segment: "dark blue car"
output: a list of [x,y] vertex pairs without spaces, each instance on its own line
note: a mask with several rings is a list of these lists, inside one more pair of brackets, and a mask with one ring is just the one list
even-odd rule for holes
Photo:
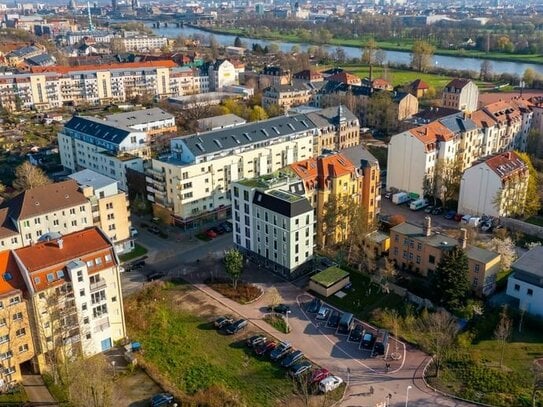
[[172,395],[168,393],[160,393],[155,395],[154,395],[151,400],[151,407],[158,407],[170,405],[173,401],[173,399],[174,399]]

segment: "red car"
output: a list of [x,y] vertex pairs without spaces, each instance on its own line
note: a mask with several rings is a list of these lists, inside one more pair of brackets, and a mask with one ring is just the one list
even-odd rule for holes
[[463,215],[459,213],[457,213],[456,215],[455,213],[454,220],[454,221],[459,222],[461,221],[464,215]]
[[260,356],[265,354],[273,350],[277,345],[278,344],[274,341],[270,340],[255,347],[254,350],[255,354]]
[[331,374],[327,369],[323,368],[313,371],[310,382],[313,384],[318,383],[324,379],[330,376]]
[[205,232],[206,236],[212,239],[217,237],[217,233],[210,229]]

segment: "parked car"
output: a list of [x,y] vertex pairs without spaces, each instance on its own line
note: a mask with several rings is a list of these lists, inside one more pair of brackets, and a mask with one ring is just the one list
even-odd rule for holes
[[160,229],[156,226],[153,225],[148,228],[148,231],[154,234],[158,234],[160,233]]
[[158,280],[164,277],[166,275],[162,272],[156,272],[149,274],[147,277],[147,281],[151,282],[152,281]]
[[330,308],[326,307],[327,306],[322,305],[319,310],[317,314],[316,319],[321,320],[326,320],[328,317],[330,313]]
[[246,328],[248,324],[247,320],[241,319],[230,324],[225,327],[225,333],[231,335],[235,334]]
[[213,227],[209,229],[216,233],[216,235],[220,235],[225,233],[225,232],[221,227],[220,229],[217,225],[217,227]]
[[292,366],[301,359],[302,359],[304,355],[302,351],[299,350],[292,352],[289,354],[282,360],[281,365],[282,367],[286,367],[287,368]]
[[341,315],[339,311],[333,310],[328,321],[328,326],[333,328],[337,328],[339,324],[341,317]]
[[441,215],[443,212],[444,211],[442,207],[434,207],[431,212],[432,215]]
[[208,229],[205,233],[206,236],[212,239],[217,237],[217,233],[213,230],[212,229]]
[[454,220],[455,216],[456,216],[456,212],[453,210],[451,210],[447,212],[444,217],[449,220]]
[[297,377],[307,372],[308,372],[312,365],[309,361],[303,361],[301,362],[296,364],[290,367],[289,372],[288,372],[291,377]]
[[375,338],[373,334],[369,332],[367,332],[363,335],[362,339],[361,344],[363,348],[368,349],[372,349],[373,346],[375,341]]
[[139,233],[137,229],[131,225],[130,230],[131,237],[137,237]]
[[231,224],[228,222],[224,222],[222,223],[221,224],[221,225],[227,233],[233,232],[232,231],[233,229]]
[[392,192],[386,192],[384,195],[385,199],[391,199],[392,197]]
[[153,217],[151,221],[156,224],[159,224],[160,222],[160,218],[156,217]]
[[143,258],[138,260],[137,260],[131,263],[131,267],[134,268],[141,268],[147,264]]
[[226,316],[221,316],[214,321],[214,325],[217,329],[221,329],[233,323],[235,321],[231,318]]
[[255,335],[249,338],[248,338],[246,342],[248,347],[252,348],[259,345],[260,344],[265,342],[267,338],[265,336],[261,335]]
[[429,205],[425,207],[424,210],[425,213],[431,213],[434,208],[434,206],[433,205]]
[[153,396],[150,403],[151,407],[159,407],[169,405],[173,402],[174,398],[171,394],[167,393],[160,393]]
[[320,299],[316,298],[314,298],[309,304],[307,308],[307,311],[310,313],[317,313],[320,308],[322,303]]
[[321,381],[320,383],[319,381],[319,389],[321,392],[326,393],[332,391],[336,389],[343,383],[342,379],[336,376],[329,376]]
[[459,222],[461,221],[464,215],[457,213],[454,216],[454,221]]
[[277,345],[276,341],[270,340],[263,343],[258,344],[254,349],[256,355],[260,356],[264,355],[269,352],[273,351]]
[[276,346],[274,350],[270,352],[270,359],[275,361],[280,359],[285,356],[289,351],[291,349],[291,345],[287,342],[281,342],[280,344]]
[[290,308],[288,305],[284,304],[277,304],[279,305],[271,306],[270,305],[269,310],[274,312],[277,313],[283,314],[285,315],[290,312]]
[[354,329],[352,329],[350,334],[349,337],[349,341],[356,342],[360,342],[365,332],[364,328],[361,324],[357,324]]
[[323,368],[313,371],[310,381],[311,384],[319,383],[320,382],[324,379],[331,375],[331,374],[327,369]]

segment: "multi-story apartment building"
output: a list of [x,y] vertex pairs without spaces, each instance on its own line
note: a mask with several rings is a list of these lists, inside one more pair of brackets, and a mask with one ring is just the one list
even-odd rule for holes
[[3,277],[0,281],[0,359],[2,366],[0,370],[0,391],[7,385],[22,381],[21,364],[28,370],[33,370],[32,360],[35,354],[27,298],[25,298],[26,286],[17,266],[14,256],[11,251],[0,251],[0,272]]
[[[190,67],[175,67],[170,70],[170,91],[172,95],[182,96],[208,92],[208,84],[203,87],[207,88],[205,92],[200,89],[204,88],[200,85],[200,76],[195,74],[195,69]],[[208,77],[205,75],[205,81],[208,82]]]
[[267,107],[274,104],[277,105],[286,111],[292,107],[307,104],[312,98],[313,93],[312,89],[304,85],[274,85],[263,90],[262,99],[262,106]]
[[303,187],[299,181],[294,181],[286,176],[278,175],[238,181],[232,184],[233,217],[234,227],[233,239],[236,246],[255,261],[270,269],[286,278],[292,278],[303,272],[304,268],[313,257],[314,223],[314,211],[310,203],[303,194]]
[[28,292],[32,317],[36,359],[40,372],[47,371],[47,366],[56,358],[80,354],[87,357],[110,349],[115,341],[122,339],[126,335],[119,268],[119,262],[111,243],[97,228],[89,228],[57,239],[18,249],[13,252],[18,266],[26,285]]
[[27,190],[2,204],[0,213],[6,213],[0,232],[0,246],[2,250],[23,247],[61,235],[72,233],[93,226],[100,227],[115,244],[116,253],[131,251],[134,245],[130,235],[130,216],[126,194],[118,190],[117,181],[89,170],[85,170],[71,175],[74,179],[46,185]]
[[126,174],[127,167],[143,173],[143,158],[148,158],[150,154],[149,137],[145,132],[136,130],[110,122],[92,117],[75,116],[69,120],[58,134],[58,139],[61,162],[64,167],[72,172],[87,168],[119,181],[119,186],[122,191],[127,191]]
[[167,37],[163,37],[144,35],[127,35],[123,36],[120,40],[123,47],[126,52],[135,51],[141,52],[144,51],[153,51],[159,49],[161,49],[167,45],[168,41]]
[[185,224],[205,214],[225,215],[231,204],[230,186],[233,181],[267,175],[295,162],[312,157],[314,141],[318,128],[304,115],[278,117],[264,121],[250,123],[233,127],[171,140],[171,156],[167,159],[161,160],[153,159],[150,168],[146,170],[148,198],[154,205],[155,215],[163,214],[168,220],[180,224]]
[[[331,247],[348,239],[352,230],[352,225],[349,223],[354,214],[342,214],[349,207],[361,214],[366,220],[368,216],[367,209],[361,205],[362,181],[363,177],[356,166],[340,153],[330,153],[294,163],[289,167],[302,182],[305,195],[314,208],[317,216],[316,243],[319,248]],[[335,211],[332,215],[328,213],[328,209]],[[331,200],[335,200],[335,204],[331,204]]]
[[472,112],[478,109],[478,105],[479,91],[477,85],[470,80],[464,79],[454,79],[446,85],[442,94],[442,107],[452,108],[467,112]]
[[209,77],[209,91],[221,91],[226,86],[235,85],[239,85],[239,71],[229,60],[222,59],[209,64],[207,72]]
[[178,130],[175,121],[175,117],[171,114],[159,108],[151,108],[149,109],[119,113],[107,116],[106,117],[107,121],[119,125],[133,129],[141,132],[145,132],[150,138],[152,140],[154,136],[166,134],[173,134]]
[[320,83],[324,81],[323,75],[319,72],[315,70],[307,69],[293,74],[292,79],[293,84],[305,83]]
[[493,156],[473,165],[465,171],[461,179],[458,212],[476,215],[485,215],[500,217],[504,216],[521,215],[524,211],[529,175],[528,166],[513,152],[507,152]]
[[134,247],[134,243],[131,234],[131,228],[129,202],[126,193],[119,190],[117,180],[110,178],[88,169],[69,175],[70,178],[76,181],[79,188],[80,193],[90,202],[92,214],[93,224],[101,229],[101,230],[114,245],[116,253],[120,254],[131,251]]
[[260,89],[264,89],[268,87],[279,87],[277,86],[287,85],[291,83],[291,72],[279,66],[266,66],[258,75],[258,84]]
[[138,95],[147,94],[158,98],[162,98],[173,95],[170,89],[170,70],[176,64],[172,61],[144,62],[104,65],[33,67],[29,73],[0,76],[0,106],[12,111],[33,109],[38,110],[46,110],[58,108],[68,103],[75,104],[105,104],[113,102],[122,102]]
[[459,240],[446,235],[434,233],[431,228],[431,218],[427,215],[423,228],[407,223],[403,223],[394,227],[390,231],[390,244],[389,257],[397,266],[429,277],[434,273],[444,254],[453,248],[458,246],[464,250],[468,259],[469,278],[472,289],[476,294],[487,296],[495,290],[497,274],[500,270],[500,255],[488,250],[467,244],[467,231],[462,228]]
[[306,116],[318,127],[318,134],[315,140],[313,151],[317,154],[321,154],[325,149],[330,150],[339,150],[355,146],[360,144],[360,126],[359,121],[353,113],[343,105],[336,107],[332,107],[309,113]]

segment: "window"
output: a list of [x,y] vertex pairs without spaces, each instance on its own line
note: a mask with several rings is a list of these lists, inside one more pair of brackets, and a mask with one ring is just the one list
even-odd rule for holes
[[87,267],[93,267],[94,265],[94,260],[90,260],[86,262]]
[[108,254],[108,255],[105,256],[105,261],[107,262],[111,262],[112,258],[112,256]]
[[480,266],[479,264],[475,264],[474,270],[476,273],[480,271]]
[[9,341],[9,335],[2,335],[4,336],[0,336],[0,343],[5,343]]
[[113,203],[109,202],[111,203],[107,203],[106,205],[106,209],[113,209]]
[[533,296],[533,289],[528,288],[527,291],[527,295],[529,296]]
[[18,296],[14,296],[9,299],[9,305],[14,305],[19,303],[20,301],[20,297]]
[[111,213],[107,215],[107,220],[112,220],[114,219],[114,215],[115,214]]
[[91,302],[92,304],[96,304],[102,301],[105,301],[106,299],[105,290],[101,290],[101,291],[94,293],[91,294]]
[[85,206],[80,206],[79,210],[80,208],[80,212],[84,212],[85,210]]
[[35,277],[34,280],[35,284],[40,284],[41,280],[40,277]]
[[46,277],[47,277],[47,281],[50,283],[54,281],[55,277],[53,273],[48,273]]
[[95,264],[98,265],[102,264],[102,259],[99,257],[95,259]]
[[431,255],[429,255],[429,263],[431,264],[435,264],[435,256]]
[[57,219],[53,220],[53,224],[54,226],[58,226],[59,225],[59,221],[60,220]]
[[76,220],[72,220],[71,223],[72,226],[77,226],[77,221]]
[[87,309],[87,303],[83,303],[81,309],[83,310],[81,311],[86,311]]
[[34,221],[35,225],[40,224],[41,223],[40,218],[35,218]]
[[89,324],[89,317],[85,317],[83,320],[84,325],[85,324]]
[[86,334],[86,339],[91,339],[91,334],[89,333]]
[[521,290],[520,289],[520,285],[519,284],[515,284],[514,286],[514,290],[517,291]]
[[96,318],[97,318],[103,315],[103,314],[107,314],[107,305],[105,304],[101,305],[100,305],[94,308],[93,309],[93,317]]
[[6,325],[6,320],[5,318],[1,318],[0,321],[0,327],[2,327]]
[[75,215],[76,211],[75,208],[71,208],[69,212],[71,215]]
[[117,302],[117,297],[115,296],[111,298],[112,303],[113,302]]
[[80,289],[80,291],[79,295],[81,296],[85,296],[85,290],[84,289]]
[[29,350],[29,348],[28,344],[20,345],[18,349],[19,353],[23,353]]
[[15,321],[22,320],[23,318],[23,316],[22,312],[18,312],[13,315],[13,320]]
[[26,335],[26,330],[25,328],[21,328],[16,331],[16,336],[19,337]]
[[6,351],[8,352],[1,353],[0,356],[0,360],[5,360],[11,358],[13,356],[12,351]]
[[56,274],[57,274],[57,278],[60,279],[64,277],[64,271],[62,270],[58,270]]

